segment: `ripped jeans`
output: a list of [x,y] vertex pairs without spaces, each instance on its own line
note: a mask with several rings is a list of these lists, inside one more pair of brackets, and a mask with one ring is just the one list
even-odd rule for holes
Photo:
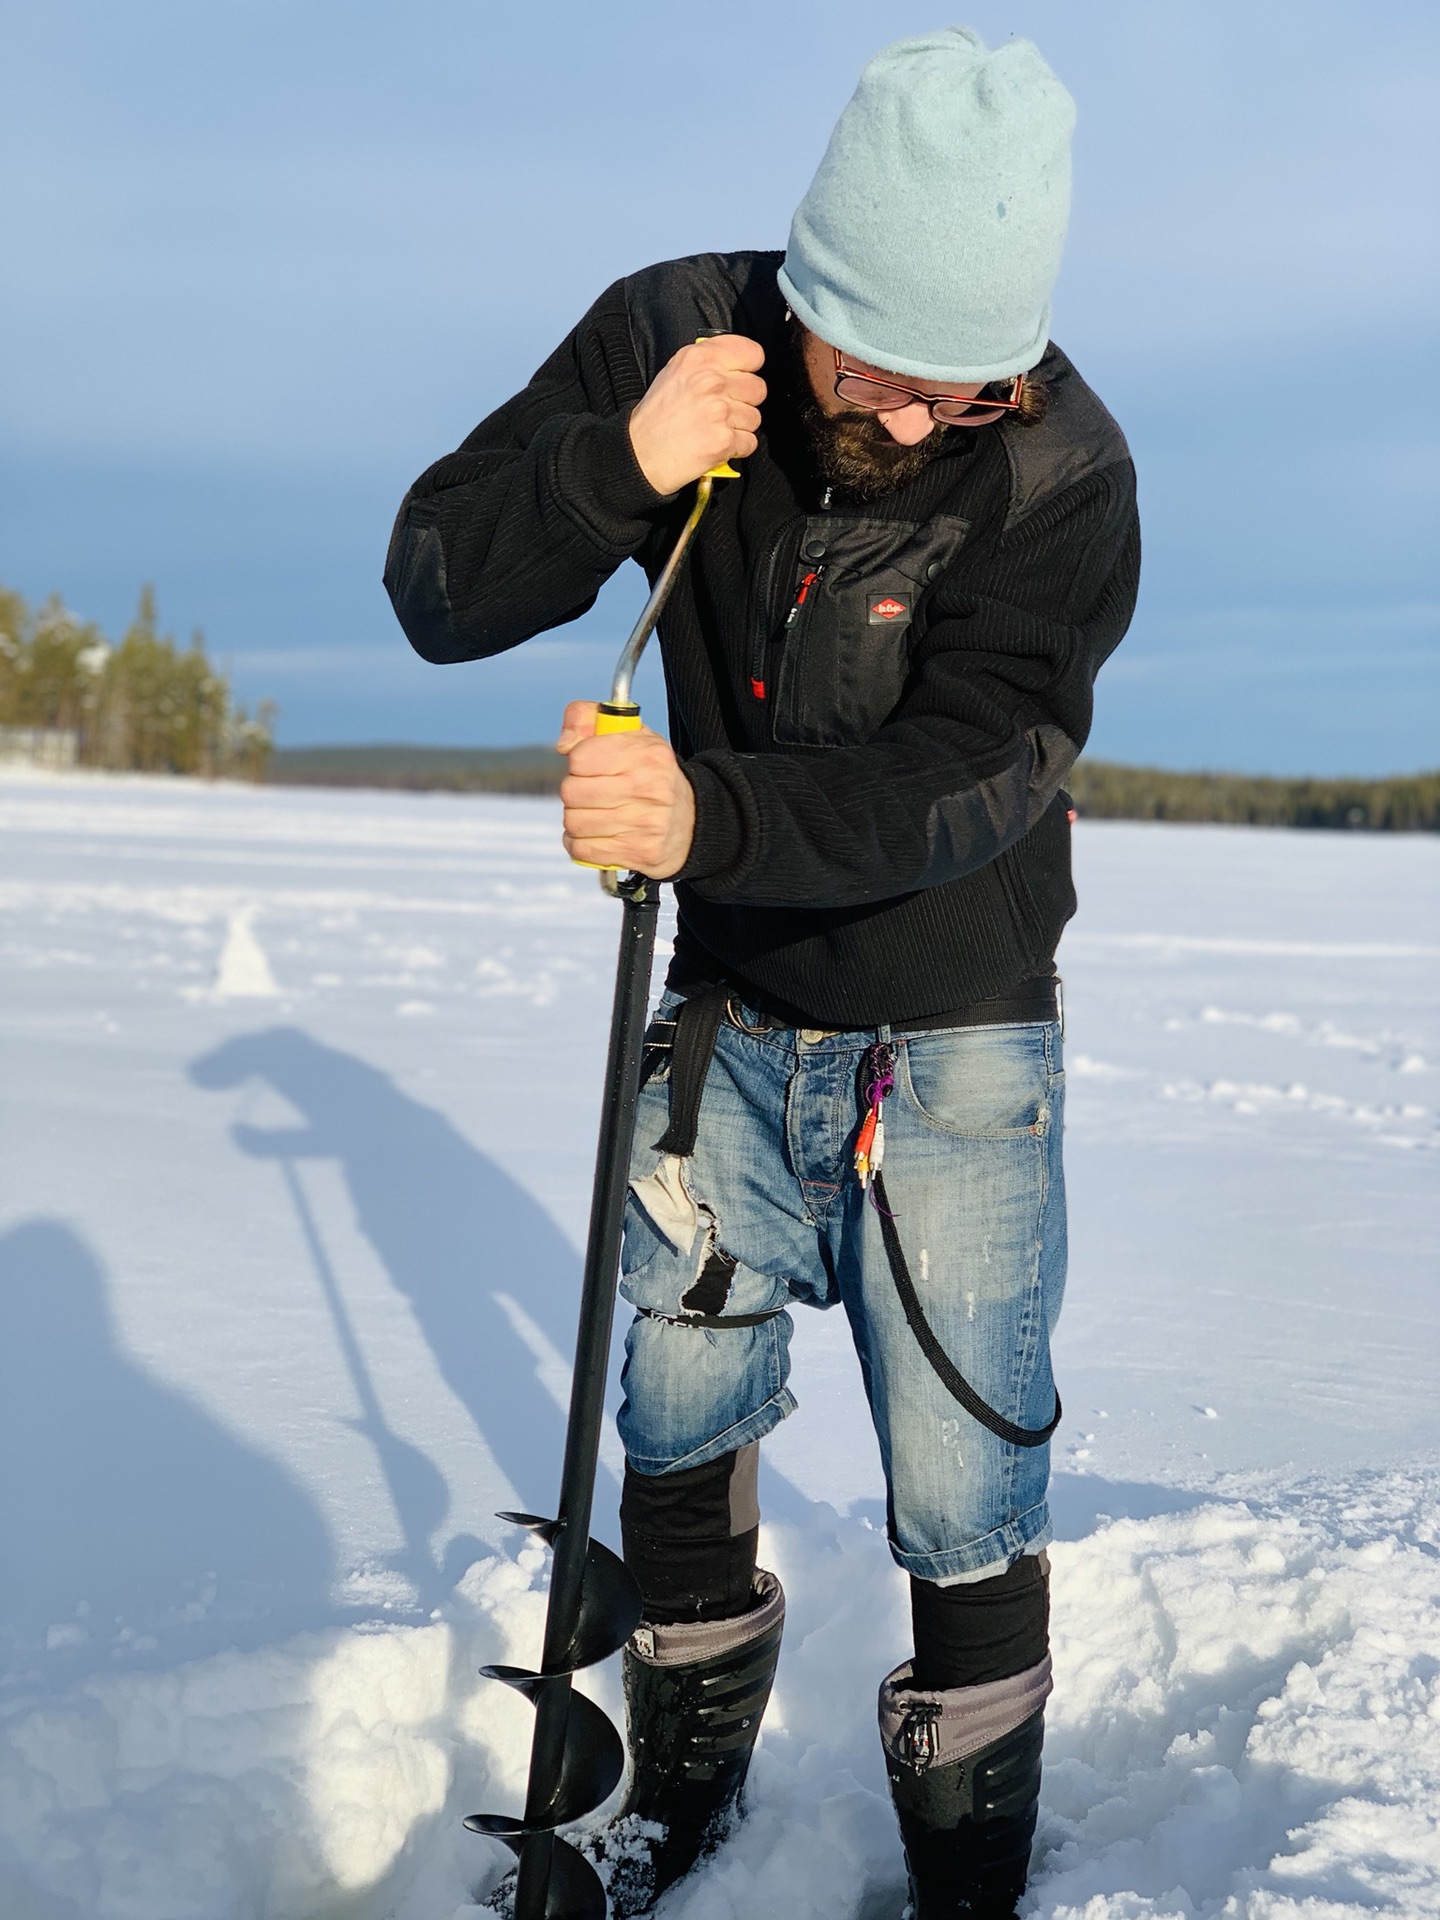
[[[648,1476],[696,1467],[768,1434],[797,1405],[788,1385],[792,1304],[846,1309],[887,1479],[890,1548],[900,1567],[924,1581],[983,1579],[1049,1540],[1049,1446],[1010,1445],[969,1416],[941,1382],[905,1317],[874,1209],[853,1171],[862,1063],[877,1038],[894,1040],[896,1085],[885,1105],[885,1190],[923,1310],[950,1359],[990,1407],[1019,1427],[1045,1428],[1055,1409],[1049,1344],[1063,1295],[1066,1249],[1061,1143],[1064,1083],[1058,1023],[1039,1022],[901,1033],[766,1029],[739,1005],[721,1027],[705,1084],[695,1153],[681,1163],[655,1151],[669,1119],[668,1059],[642,1090],[624,1238],[622,1293],[639,1310],[628,1334],[619,1429],[631,1467]],[[769,1315],[755,1324],[716,1328],[676,1323],[695,1312],[724,1318]],[[667,993],[659,1011],[669,1016],[679,1001]]]

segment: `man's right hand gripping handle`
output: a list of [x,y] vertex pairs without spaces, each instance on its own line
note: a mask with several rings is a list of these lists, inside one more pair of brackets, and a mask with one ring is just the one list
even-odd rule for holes
[[744,335],[721,334],[682,347],[660,371],[630,415],[629,434],[638,465],[657,494],[670,495],[729,462],[755,452],[766,385],[759,372],[765,361],[762,347]]

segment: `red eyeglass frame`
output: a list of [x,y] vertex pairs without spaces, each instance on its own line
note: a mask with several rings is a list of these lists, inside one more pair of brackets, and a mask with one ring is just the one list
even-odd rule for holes
[[[978,427],[991,423],[1006,412],[1017,411],[1022,407],[1026,377],[1021,373],[1011,379],[1011,398],[1005,401],[953,395],[933,395],[922,392],[892,379],[883,379],[846,365],[842,351],[834,347],[836,397],[867,412],[887,411],[888,403],[869,405],[842,391],[842,383],[847,379],[905,396],[897,405],[919,403],[927,406],[934,421],[941,425]],[[936,412],[936,406],[961,404],[972,410],[970,417],[945,418]]]

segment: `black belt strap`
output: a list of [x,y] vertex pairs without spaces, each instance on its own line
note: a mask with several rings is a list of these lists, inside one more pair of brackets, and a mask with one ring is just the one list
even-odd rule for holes
[[673,1040],[670,1085],[670,1119],[666,1132],[654,1145],[657,1152],[687,1157],[693,1154],[697,1141],[701,1102],[708,1070],[729,998],[728,990],[718,986],[684,1002],[678,1007]]
[[874,1189],[883,1240],[898,1297],[911,1330],[928,1361],[949,1393],[974,1419],[1006,1443],[1026,1448],[1039,1446],[1048,1441],[1061,1420],[1061,1402],[1057,1391],[1053,1419],[1042,1429],[1023,1429],[1001,1416],[980,1397],[954,1365],[928,1321],[913,1284],[881,1174],[878,1170],[874,1176]]

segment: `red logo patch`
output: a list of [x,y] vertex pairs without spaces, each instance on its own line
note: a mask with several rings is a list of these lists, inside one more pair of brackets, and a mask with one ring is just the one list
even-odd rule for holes
[[888,622],[908,613],[909,609],[906,603],[893,597],[885,597],[872,604],[870,610],[872,615]]

